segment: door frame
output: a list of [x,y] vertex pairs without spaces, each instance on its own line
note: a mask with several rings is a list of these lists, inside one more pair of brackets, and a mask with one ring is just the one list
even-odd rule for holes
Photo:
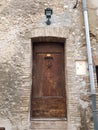
[[[39,43],[46,42],[47,43],[48,42],[52,42],[61,43],[62,44],[63,42],[64,46],[64,66],[65,66],[64,69],[66,74],[66,63],[65,65],[66,62],[66,38],[56,37],[52,37],[48,36],[50,37],[35,37],[31,39],[32,52],[32,56],[33,54],[33,48],[34,44],[38,43],[39,41]],[[32,109],[31,111],[32,106],[31,108],[32,93],[32,88],[34,87],[31,86],[30,102],[30,120],[67,120],[67,113],[65,118],[50,118],[52,119],[48,118],[44,118],[46,119],[42,118],[36,119],[37,118],[32,118],[31,113]],[[66,100],[66,114],[67,112],[67,96],[66,81],[66,75],[65,77],[65,90],[66,96],[65,94]],[[33,55],[31,58],[32,58],[32,65],[33,63]],[[32,66],[32,75],[33,73],[33,64]]]

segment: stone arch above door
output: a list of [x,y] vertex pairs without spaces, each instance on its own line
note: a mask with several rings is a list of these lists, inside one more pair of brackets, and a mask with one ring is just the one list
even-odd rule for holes
[[69,28],[63,27],[57,27],[59,28],[53,27],[45,27],[47,28],[33,29],[35,30],[31,32],[31,36],[29,36],[33,39],[31,40],[35,42],[36,40],[39,41],[48,41],[46,40],[51,41],[57,41],[61,42],[59,41],[64,42],[65,40],[66,39],[67,39],[69,35]]

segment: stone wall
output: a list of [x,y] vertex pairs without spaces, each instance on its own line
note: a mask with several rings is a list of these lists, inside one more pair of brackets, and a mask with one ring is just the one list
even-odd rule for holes
[[[30,120],[30,100],[32,81],[32,45],[31,39],[35,37],[58,37],[66,39],[65,47],[66,53],[66,81],[67,103],[67,120],[66,122],[67,126],[66,130],[93,130],[92,112],[91,107],[90,87],[88,69],[85,75],[77,75],[76,70],[76,62],[79,61],[87,62],[87,57],[85,37],[84,28],[82,8],[82,4],[81,0],[79,2],[77,8],[73,9],[73,7],[75,4],[75,0],[55,0],[51,1],[47,0],[1,0],[0,3],[0,127],[4,127],[8,130],[30,130],[30,126],[32,126],[32,122]],[[91,41],[93,56],[98,56],[98,22],[97,23],[98,15],[98,7],[95,0],[88,0],[88,6],[90,26]],[[51,20],[52,24],[48,26],[45,24],[46,19],[44,13],[44,9],[50,6],[53,10],[53,14]]]
[[98,41],[98,21],[97,23],[98,17],[98,1],[96,0],[92,1],[90,1],[89,3],[89,0],[87,4],[88,6],[89,19],[90,31],[90,32],[96,36]]

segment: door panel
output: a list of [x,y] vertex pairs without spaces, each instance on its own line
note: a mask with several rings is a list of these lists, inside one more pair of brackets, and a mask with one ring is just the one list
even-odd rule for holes
[[32,108],[33,106],[32,116],[34,117],[49,118],[47,117],[52,118],[56,118],[59,117],[57,118],[64,117],[65,117],[66,112],[65,109],[65,98],[61,97],[62,98],[57,97],[59,98],[55,97],[49,97],[51,98],[48,97],[46,98],[36,98],[32,100]]
[[65,80],[64,71],[64,48],[62,44],[58,44],[54,43],[55,44],[48,43],[44,44],[38,43],[34,46],[34,51],[33,66],[34,64],[33,71],[33,80],[32,93],[32,97],[31,106],[32,104],[31,111],[32,111],[31,114],[32,117],[65,117],[66,113],[66,109],[65,90],[65,85],[64,78]]

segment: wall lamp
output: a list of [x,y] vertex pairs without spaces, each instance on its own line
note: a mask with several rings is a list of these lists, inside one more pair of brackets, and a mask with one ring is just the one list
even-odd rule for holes
[[45,10],[45,14],[47,19],[46,24],[48,25],[52,24],[51,23],[50,19],[53,12],[54,11],[50,8],[46,8]]

